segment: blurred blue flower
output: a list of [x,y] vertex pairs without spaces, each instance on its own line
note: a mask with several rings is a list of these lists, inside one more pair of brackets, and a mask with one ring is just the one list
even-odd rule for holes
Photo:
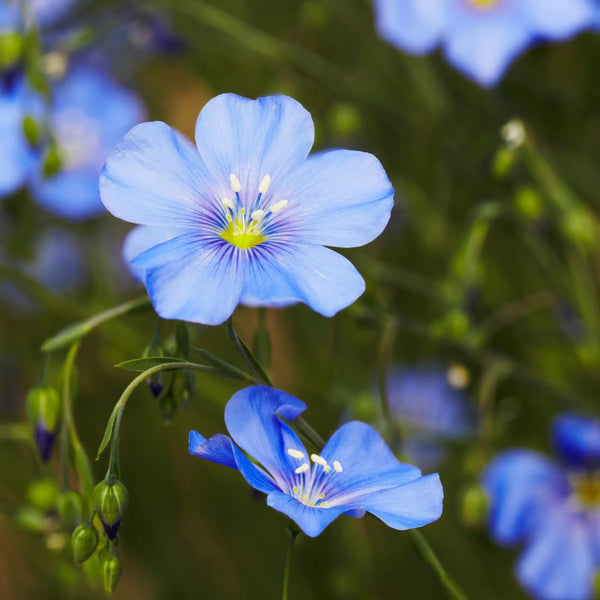
[[50,26],[63,17],[67,12],[78,0],[21,0],[0,0],[0,33],[4,31],[11,31],[23,29],[25,23],[32,22],[42,27]]
[[393,189],[378,159],[367,153],[335,149],[308,157],[315,136],[311,116],[297,101],[285,96],[271,96],[252,100],[226,93],[209,101],[199,115],[196,127],[197,149],[180,134],[161,122],[145,123],[131,130],[109,157],[100,179],[102,202],[116,217],[145,226],[145,231],[134,230],[138,254],[132,266],[143,279],[159,316],[216,325],[226,320],[239,303],[254,306],[285,306],[300,302],[329,317],[356,300],[364,292],[365,282],[348,260],[324,246],[351,247],[365,245],[381,233],[388,220],[393,201]]
[[558,464],[535,452],[527,450],[511,450],[499,455],[484,472],[482,482],[490,501],[489,525],[493,537],[501,544],[524,543],[525,549],[517,565],[517,576],[520,582],[533,596],[542,600],[590,600],[593,596],[595,576],[600,566],[600,421],[576,415],[566,414],[556,418],[553,429],[554,444],[562,461]]
[[49,125],[54,135],[62,163],[59,173],[45,178],[40,169],[31,182],[32,193],[39,203],[55,214],[72,219],[86,219],[103,211],[98,189],[98,178],[105,160],[113,147],[124,134],[145,116],[142,104],[134,93],[120,86],[101,71],[80,67],[71,72],[55,86],[53,102],[49,117]]
[[440,462],[444,454],[443,443],[449,441],[459,439],[468,435],[475,430],[476,416],[462,388],[466,382],[456,382],[453,386],[448,379],[454,374],[455,378],[464,377],[464,368],[459,366],[447,367],[433,364],[423,366],[403,369],[395,368],[391,370],[387,380],[387,391],[391,415],[400,425],[402,432],[402,452],[421,467],[431,468]]
[[[341,513],[360,518],[368,511],[382,520],[390,527],[402,530],[422,526],[438,519],[442,511],[443,490],[437,474],[422,476],[418,468],[399,462],[376,431],[369,425],[356,421],[345,424],[332,436],[320,454],[309,454],[295,432],[277,416],[293,420],[305,410],[306,404],[284,392],[264,386],[256,386],[236,392],[225,408],[225,424],[234,441],[220,433],[207,440],[195,431],[190,432],[189,449],[191,454],[237,469],[252,487],[267,494],[267,504],[291,518],[309,536],[316,537]],[[242,450],[260,465],[251,461]]]
[[448,61],[482,86],[491,86],[497,83],[510,63],[536,39],[564,40],[584,28],[592,27],[596,18],[595,0],[375,0],[376,25],[381,36],[392,44],[403,50],[416,54],[426,53],[441,45]]

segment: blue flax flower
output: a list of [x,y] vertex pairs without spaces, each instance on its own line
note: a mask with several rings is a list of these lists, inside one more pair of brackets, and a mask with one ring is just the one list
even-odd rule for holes
[[443,46],[447,60],[468,76],[484,86],[490,86],[497,83],[512,60],[536,39],[564,40],[584,28],[593,26],[595,15],[594,0],[375,0],[376,25],[381,36],[389,42],[403,50],[416,54],[429,52],[439,45]]
[[51,26],[66,14],[71,7],[77,0],[21,0],[0,0],[0,32],[22,30],[24,27],[24,22],[28,23],[32,21],[38,25],[44,27]]
[[387,391],[392,417],[398,421],[402,430],[402,452],[422,467],[431,467],[439,463],[443,455],[443,442],[464,438],[475,430],[475,414],[468,402],[467,397],[458,384],[463,385],[460,381],[451,386],[449,379],[464,377],[461,366],[447,368],[434,364],[418,367],[401,369],[397,368],[391,370],[387,380]]
[[379,235],[387,223],[393,202],[393,189],[379,161],[371,154],[337,149],[308,156],[315,136],[311,116],[297,101],[285,96],[272,96],[251,100],[232,94],[223,94],[209,101],[199,115],[196,126],[196,146],[162,122],[145,123],[134,128],[116,148],[107,161],[100,182],[102,200],[109,211],[119,218],[145,226],[134,230],[135,243],[128,245],[140,252],[132,264],[146,286],[159,316],[215,325],[227,320],[238,304],[280,307],[302,302],[328,317],[355,301],[364,292],[364,281],[349,261],[325,246],[352,247],[364,245]]
[[[368,511],[382,520],[390,527],[402,530],[422,526],[438,519],[442,511],[443,490],[437,474],[422,476],[420,470],[415,467],[398,461],[374,428],[361,422],[349,422],[334,433],[319,455],[309,454],[295,432],[277,416],[293,420],[306,409],[306,404],[288,394],[265,386],[256,386],[237,392],[229,401],[225,410],[225,421],[232,438],[219,434],[207,440],[195,431],[190,432],[189,449],[191,454],[237,469],[252,487],[267,494],[267,504],[291,518],[309,536],[316,537],[341,513],[360,518]],[[259,465],[251,461],[245,452]]]
[[31,181],[32,192],[37,201],[51,212],[70,219],[85,219],[102,212],[103,208],[98,191],[98,179],[104,163],[114,144],[134,125],[144,118],[144,109],[136,95],[116,83],[99,70],[79,66],[56,85],[49,120],[50,127],[55,137],[62,164],[59,173],[47,178],[40,171]]
[[501,544],[524,543],[525,549],[517,565],[517,576],[520,582],[533,596],[542,600],[590,600],[593,596],[594,580],[600,566],[600,421],[567,413],[556,419],[553,430],[554,445],[561,459],[560,463],[553,462],[536,452],[525,450],[507,451],[496,458],[488,467],[483,476],[483,485],[490,499],[490,527],[493,537]]

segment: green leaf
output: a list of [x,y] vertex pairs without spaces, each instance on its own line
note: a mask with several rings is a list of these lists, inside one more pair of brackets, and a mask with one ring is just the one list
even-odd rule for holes
[[142,372],[161,364],[177,362],[187,362],[183,359],[173,357],[159,356],[153,357],[145,357],[124,361],[115,365],[117,367],[136,372]]
[[248,373],[234,365],[216,356],[210,352],[203,349],[194,347],[193,349],[205,362],[214,367],[221,373],[229,377],[242,380],[247,382],[254,383],[254,378]]
[[108,445],[111,439],[115,422],[119,409],[119,402],[114,407],[106,426],[104,434],[102,439],[96,456],[96,460],[100,460],[99,459],[101,455]]

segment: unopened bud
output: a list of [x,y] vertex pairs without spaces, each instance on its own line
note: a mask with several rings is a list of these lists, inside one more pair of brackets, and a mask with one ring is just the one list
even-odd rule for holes
[[27,406],[29,418],[35,429],[35,440],[39,455],[44,462],[48,461],[51,454],[60,417],[60,401],[58,393],[55,389],[49,386],[39,386],[30,391],[27,398]]
[[110,540],[114,539],[117,533],[128,504],[128,492],[123,483],[115,479],[111,482],[105,481],[100,482],[95,488],[93,493],[97,512],[103,524],[105,531]]
[[120,561],[117,556],[108,553],[101,561],[101,570],[104,590],[107,595],[111,595],[115,590],[120,578],[122,570]]
[[[147,383],[151,393],[154,398],[159,398],[164,389],[164,377],[163,373],[159,372],[153,374],[147,378]],[[145,348],[143,353],[143,357],[160,357],[165,356],[165,351],[163,347],[160,343],[154,343],[154,342]]]
[[463,493],[462,498],[461,515],[463,523],[470,527],[479,527],[483,524],[488,507],[488,499],[483,489],[478,484],[474,484],[467,487]]
[[57,508],[62,522],[66,529],[71,530],[82,520],[83,505],[81,496],[75,490],[68,490],[59,495],[57,501]]
[[51,178],[59,173],[63,165],[63,161],[56,143],[52,142],[48,147],[43,160],[43,174],[45,178]]
[[159,401],[159,410],[161,417],[165,423],[170,423],[177,411],[178,407],[178,402],[174,394],[170,391],[167,395],[163,396]]
[[58,490],[55,482],[50,479],[43,479],[31,483],[27,490],[27,496],[30,503],[37,508],[46,512],[51,510],[56,506],[58,495]]
[[4,69],[13,65],[20,59],[24,47],[23,38],[17,32],[5,32],[0,35],[0,68]]
[[84,562],[94,554],[98,543],[98,533],[96,529],[92,524],[86,523],[82,523],[75,528],[71,537],[73,556],[76,563],[80,564]]

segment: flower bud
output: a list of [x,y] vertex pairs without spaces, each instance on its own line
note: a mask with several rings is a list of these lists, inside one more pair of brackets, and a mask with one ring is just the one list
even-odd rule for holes
[[20,58],[23,52],[24,42],[22,36],[15,32],[5,32],[0,35],[0,70],[14,65]]
[[80,494],[73,490],[68,490],[59,495],[57,501],[57,507],[61,521],[66,529],[71,530],[82,520],[83,504]]
[[47,462],[51,454],[54,443],[56,432],[58,428],[60,415],[60,401],[58,393],[55,389],[49,386],[39,386],[30,391],[27,398],[27,406],[29,418],[35,428],[35,440],[39,455],[43,462]]
[[97,530],[92,524],[86,523],[82,523],[75,528],[71,538],[74,561],[78,564],[80,564],[84,562],[94,554],[99,540]]
[[[164,387],[164,373],[158,372],[147,378],[147,383],[151,393],[154,398],[159,398],[163,391]],[[165,356],[165,351],[163,346],[159,343],[154,342],[145,348],[143,353],[143,357],[160,357]]]
[[97,512],[103,524],[106,533],[110,540],[114,539],[120,526],[121,520],[126,510],[128,502],[128,493],[126,488],[123,483],[118,480],[114,479],[110,481],[105,480],[99,483],[95,488],[93,493]]
[[478,484],[474,484],[467,487],[464,491],[462,497],[461,517],[464,524],[469,527],[479,527],[483,524],[488,507],[488,499],[483,489]]
[[28,487],[27,492],[27,498],[32,505],[42,511],[46,512],[51,510],[56,506],[58,495],[58,490],[55,482],[50,479],[43,479],[32,482]]
[[106,554],[101,561],[101,570],[104,590],[107,595],[112,595],[119,581],[122,570],[120,560],[113,554]]

